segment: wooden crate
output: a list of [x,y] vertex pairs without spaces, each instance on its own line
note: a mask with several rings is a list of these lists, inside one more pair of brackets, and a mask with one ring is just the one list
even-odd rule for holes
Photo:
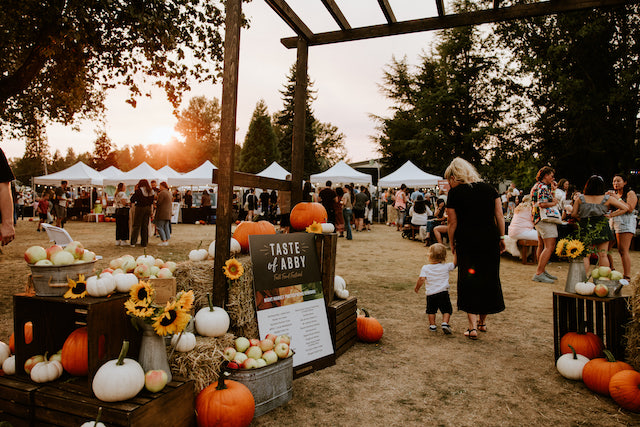
[[625,360],[625,349],[626,345],[624,340],[625,326],[632,318],[628,307],[628,297],[601,298],[594,296],[586,296],[562,292],[553,292],[554,351],[556,360],[561,354],[560,349],[560,341],[563,335],[569,332],[587,331],[598,335],[603,341],[605,347],[612,352],[616,359]]
[[34,394],[40,385],[14,376],[0,376],[0,422],[5,421],[16,427],[28,426],[33,425],[33,402]]
[[[16,371],[17,375],[24,375],[24,362],[31,356],[48,352],[52,354],[61,349],[67,336],[74,330],[82,326],[88,326],[88,344],[89,374],[87,379],[89,386],[96,371],[105,362],[118,356],[122,345],[122,341],[126,339],[130,341],[130,349],[128,357],[136,358],[139,350],[140,334],[133,326],[130,319],[126,314],[124,304],[129,294],[119,294],[101,298],[87,297],[73,300],[60,297],[47,297],[22,294],[14,295],[14,320]],[[23,325],[29,321],[33,322],[33,341],[29,344],[25,344]],[[98,342],[104,336],[104,356],[100,358],[98,352]]]
[[328,314],[331,334],[336,357],[338,357],[348,350],[356,342],[357,326],[356,314],[357,304],[357,297],[350,296],[347,300],[334,300],[328,307]]
[[174,379],[161,391],[157,393],[151,393],[144,390],[134,398],[123,402],[106,403],[92,397],[85,381],[78,380],[71,382],[59,382],[49,383],[37,389],[34,395],[34,423],[38,426],[61,426],[76,427],[95,418],[99,407],[103,407],[101,420],[104,424],[113,427],[117,426],[136,427],[161,426],[172,427],[191,426],[195,425],[195,392],[193,381],[184,381],[180,379]]

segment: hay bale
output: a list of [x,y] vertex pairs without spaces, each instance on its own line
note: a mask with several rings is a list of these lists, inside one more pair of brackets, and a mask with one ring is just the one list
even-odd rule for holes
[[640,285],[640,272],[632,278],[631,283],[633,294],[630,298],[630,302],[631,320],[626,328],[626,361],[636,370],[640,370]]

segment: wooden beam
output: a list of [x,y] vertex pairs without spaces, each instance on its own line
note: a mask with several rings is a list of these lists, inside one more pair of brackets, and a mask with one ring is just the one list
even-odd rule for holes
[[[367,39],[396,35],[473,25],[533,17],[603,7],[621,6],[621,5],[638,3],[640,0],[549,0],[541,2],[528,4],[519,4],[507,7],[455,14],[400,22],[395,24],[386,24],[355,28],[348,30],[318,33],[308,40],[310,46],[320,45]],[[282,44],[289,49],[297,46],[297,37],[289,37],[281,39]]]
[[[282,191],[291,191],[291,181],[288,181],[271,178],[263,177],[252,174],[234,171],[233,176],[233,185],[237,187],[258,188],[263,188]],[[223,177],[219,169],[213,169],[212,183],[217,184]]]
[[266,2],[297,34],[308,39],[312,37],[313,33],[284,0],[265,0]]
[[500,6],[500,0],[493,0],[493,7],[494,9],[498,9]]
[[378,2],[386,19],[389,24],[393,24],[397,22],[397,20],[393,12],[388,0],[378,0]]
[[443,3],[443,0],[436,0],[436,2],[437,12],[439,17],[443,17],[445,15],[445,11]]
[[342,30],[351,29],[350,25],[344,16],[341,10],[334,0],[322,0],[322,4],[323,3],[338,25]]
[[232,216],[233,176],[234,166],[238,81],[238,69],[240,41],[240,30],[242,21],[241,0],[226,0],[225,36],[224,47],[224,62],[222,92],[220,139],[220,156],[218,188],[218,196],[216,216],[216,251],[214,261],[213,288],[213,304],[220,307],[224,307],[227,299],[227,291],[226,280],[222,268],[230,253],[230,245]]
[[297,43],[296,82],[294,93],[294,108],[293,133],[291,167],[293,185],[291,193],[291,206],[293,206],[302,200],[302,182],[304,171],[304,157],[305,135],[306,110],[308,58],[308,45],[306,39],[298,36]]

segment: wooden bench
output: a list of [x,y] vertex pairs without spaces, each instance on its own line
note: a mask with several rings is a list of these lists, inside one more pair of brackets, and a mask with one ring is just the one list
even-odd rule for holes
[[[521,254],[522,258],[522,264],[537,264],[537,254],[538,240],[517,240],[517,246]],[[531,256],[532,260],[533,261],[529,261],[529,256]]]

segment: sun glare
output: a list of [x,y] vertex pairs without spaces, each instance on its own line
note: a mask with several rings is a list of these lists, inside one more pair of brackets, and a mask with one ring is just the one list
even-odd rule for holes
[[150,133],[148,137],[149,142],[153,144],[161,144],[166,145],[174,139],[179,139],[179,135],[171,127],[165,126],[163,127],[157,127],[153,129]]

